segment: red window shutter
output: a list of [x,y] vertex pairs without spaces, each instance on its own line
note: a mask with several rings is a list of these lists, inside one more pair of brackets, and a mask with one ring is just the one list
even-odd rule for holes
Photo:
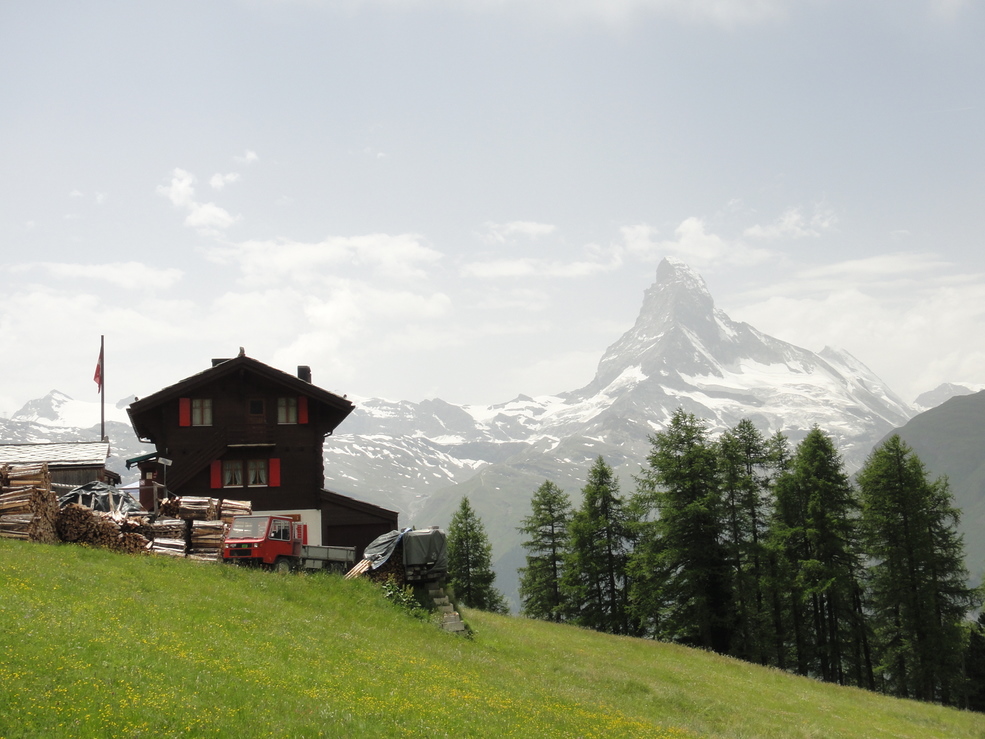
[[191,398],[179,398],[179,426],[191,426]]
[[211,464],[210,468],[211,482],[211,489],[223,488],[222,467],[222,460],[214,460]]
[[305,396],[299,396],[297,402],[298,424],[306,424],[309,422],[308,405],[308,398]]
[[268,471],[268,486],[273,487],[279,487],[281,484],[281,467],[279,458],[272,458],[269,460]]

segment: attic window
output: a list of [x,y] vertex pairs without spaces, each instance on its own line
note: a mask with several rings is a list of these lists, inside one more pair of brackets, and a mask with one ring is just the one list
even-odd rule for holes
[[212,426],[212,403],[211,398],[193,398],[183,397],[178,399],[178,414],[179,426],[185,427],[192,426]]
[[264,400],[260,399],[250,399],[248,402],[248,414],[251,421],[262,421],[265,417],[265,407]]
[[212,426],[212,405],[211,398],[193,398],[191,402],[191,426]]
[[297,424],[298,420],[298,405],[296,397],[278,397],[278,424]]

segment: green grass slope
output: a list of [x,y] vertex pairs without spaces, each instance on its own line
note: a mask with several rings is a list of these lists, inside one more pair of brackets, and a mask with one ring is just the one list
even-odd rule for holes
[[477,632],[473,641],[446,633],[387,604],[373,585],[329,576],[284,575],[161,558],[124,556],[71,545],[49,546],[0,540],[0,737],[348,737],[433,736],[476,737],[985,737],[985,716],[822,684],[698,651],[521,619],[469,612],[465,615]]

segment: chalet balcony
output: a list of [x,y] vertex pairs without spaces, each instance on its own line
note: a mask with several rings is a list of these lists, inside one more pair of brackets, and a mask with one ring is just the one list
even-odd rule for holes
[[276,429],[263,424],[251,424],[225,430],[226,443],[231,446],[244,445],[275,445]]

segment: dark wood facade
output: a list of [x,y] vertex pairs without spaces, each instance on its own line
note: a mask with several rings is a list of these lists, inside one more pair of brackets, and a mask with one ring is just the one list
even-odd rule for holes
[[322,521],[322,539],[335,545],[356,547],[356,558],[361,558],[364,548],[375,539],[398,528],[398,513],[327,490],[322,490],[321,495],[323,516]]
[[171,494],[250,500],[255,511],[314,511],[319,513],[318,528],[323,544],[342,545],[334,537],[343,535],[346,526],[374,526],[380,516],[392,515],[395,527],[396,513],[361,502],[363,519],[342,525],[331,522],[339,512],[325,498],[323,443],[355,407],[349,400],[312,385],[309,368],[299,367],[298,376],[287,374],[242,354],[234,359],[213,360],[213,367],[135,402],[127,410],[138,437],[155,445],[158,455],[172,461],[166,468],[153,461],[141,464],[143,478],[150,472]]

